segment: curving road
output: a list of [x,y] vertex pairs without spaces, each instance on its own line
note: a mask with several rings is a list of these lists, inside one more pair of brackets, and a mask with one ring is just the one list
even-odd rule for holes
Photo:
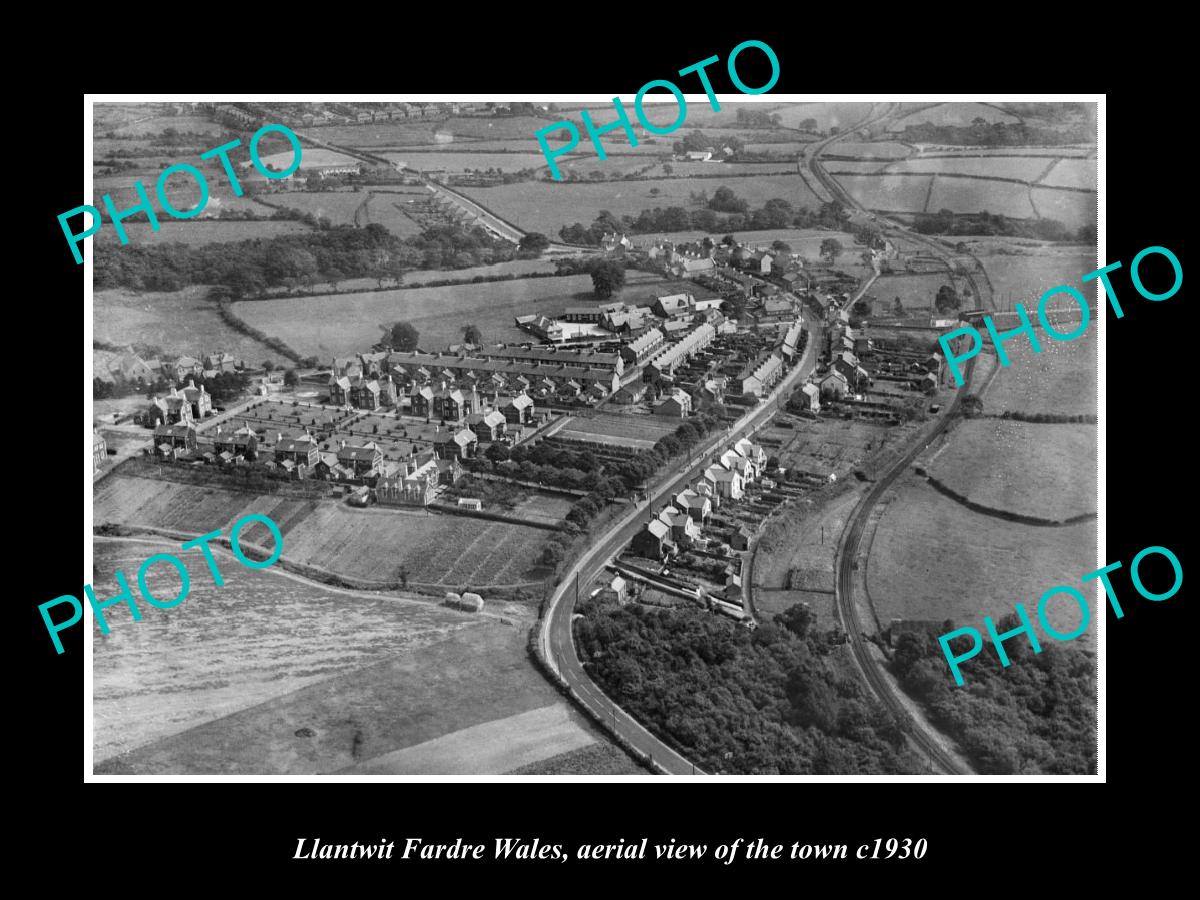
[[814,323],[803,356],[771,394],[741,418],[728,430],[683,464],[683,470],[664,474],[652,488],[647,504],[638,504],[609,529],[564,575],[549,601],[539,635],[543,655],[552,669],[564,679],[582,703],[601,716],[611,729],[649,757],[660,772],[673,775],[705,774],[621,709],[591,680],[576,653],[572,631],[577,579],[580,586],[589,585],[593,577],[643,526],[655,504],[667,495],[673,494],[700,474],[710,463],[713,452],[760,428],[776,413],[779,399],[785,397],[795,384],[808,376],[816,365],[816,348],[821,341],[823,329],[820,323]]

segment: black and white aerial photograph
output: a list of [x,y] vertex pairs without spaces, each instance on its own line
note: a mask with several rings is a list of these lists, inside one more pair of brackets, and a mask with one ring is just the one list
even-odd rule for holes
[[1097,776],[1097,675],[1098,565],[1098,325],[1108,305],[1097,285],[1099,156],[1097,102],[800,102],[791,95],[721,93],[720,110],[689,92],[685,122],[667,135],[677,104],[662,90],[645,98],[650,128],[624,97],[630,124],[590,137],[584,112],[600,127],[619,119],[612,103],[486,99],[92,102],[90,199],[101,227],[73,244],[91,275],[92,585],[98,604],[127,590],[137,605],[115,600],[91,625],[92,772],[98,776]]

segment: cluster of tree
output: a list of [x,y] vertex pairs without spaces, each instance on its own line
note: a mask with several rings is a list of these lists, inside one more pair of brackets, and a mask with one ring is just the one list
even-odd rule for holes
[[548,237],[542,233],[530,232],[522,236],[517,249],[522,256],[538,256],[549,247],[550,241]]
[[1025,122],[1014,123],[996,122],[990,123],[978,116],[969,126],[924,123],[909,125],[896,138],[906,143],[927,143],[958,146],[1055,146],[1092,143],[1095,139],[1095,124],[1083,121],[1049,127]]
[[1006,410],[999,415],[1000,418],[1039,424],[1097,424],[1097,417],[1093,414],[1081,414],[1071,415],[1047,413],[1036,413],[1032,414]]
[[771,128],[778,127],[782,120],[778,113],[770,113],[751,108],[742,107],[737,110],[736,121],[741,126],[750,127]]
[[[963,666],[964,685],[957,687],[936,637],[905,632],[898,639],[892,666],[904,689],[928,709],[933,723],[953,736],[983,774],[1087,774],[1096,772],[1096,702],[1095,661],[1093,653],[1074,644],[1042,645],[1042,652],[1036,655],[1024,640],[1013,639],[1004,645],[1011,664],[1004,668],[995,654],[986,650]],[[996,624],[1000,634],[1021,625],[1014,614]],[[968,650],[965,636],[950,642],[955,654]],[[943,632],[954,629],[953,622],[944,623]]]
[[532,449],[521,445],[510,450],[506,445],[494,443],[489,446],[483,455],[465,463],[472,471],[492,473],[513,479],[578,490],[593,490],[602,479],[600,464],[591,453],[576,454],[569,451],[555,449],[542,442]]
[[954,310],[958,310],[961,306],[961,301],[955,288],[951,285],[947,284],[943,284],[939,288],[935,297],[934,305],[938,312],[944,314]]
[[735,136],[723,137],[710,137],[697,130],[693,130],[680,140],[673,143],[672,148],[675,155],[682,155],[688,152],[703,152],[710,149],[719,152],[723,147],[727,146],[736,153],[741,152],[744,147],[744,142]]
[[225,285],[236,298],[256,296],[269,287],[293,287],[323,283],[337,284],[349,278],[370,277],[399,281],[404,272],[416,268],[462,268],[512,259],[516,249],[479,228],[467,229],[453,224],[427,229],[417,236],[401,238],[375,223],[363,227],[339,226],[316,232],[193,246],[164,240],[122,247],[112,241],[95,246],[95,283],[98,288],[124,287],[139,290],[175,291],[196,284]]
[[[751,210],[747,201],[737,197],[731,189],[723,186],[715,191],[711,199],[702,191],[695,199],[703,208],[691,210],[677,206],[662,208],[644,209],[635,217],[628,215],[618,218],[604,209],[590,227],[577,223],[561,228],[559,234],[564,242],[589,246],[598,246],[604,233],[615,232],[642,234],[658,234],[677,231],[699,230],[711,233],[775,229],[791,227],[804,228],[824,227],[838,229],[845,226],[849,214],[836,202],[825,203],[815,212],[805,207],[795,207],[785,198],[770,198],[759,208]],[[714,204],[721,208],[739,210],[721,216]]]
[[901,725],[853,679],[842,675],[830,636],[815,631],[811,610],[798,604],[752,632],[708,612],[692,608],[650,611],[640,606],[592,605],[575,628],[581,658],[589,660],[589,672],[610,696],[708,772],[748,774],[875,774],[918,773],[922,764],[907,748]]
[[990,235],[1011,236],[1049,241],[1095,243],[1096,231],[1094,224],[1086,224],[1074,231],[1058,220],[1046,218],[1028,219],[1015,219],[987,212],[957,214],[945,208],[935,213],[919,213],[915,215],[912,227],[917,233],[956,236],[986,236]]

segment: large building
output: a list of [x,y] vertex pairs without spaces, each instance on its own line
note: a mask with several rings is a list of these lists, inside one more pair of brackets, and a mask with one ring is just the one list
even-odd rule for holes
[[707,323],[699,326],[678,342],[667,347],[655,354],[646,365],[646,377],[648,381],[664,375],[670,376],[694,354],[708,346],[715,337],[715,329]]

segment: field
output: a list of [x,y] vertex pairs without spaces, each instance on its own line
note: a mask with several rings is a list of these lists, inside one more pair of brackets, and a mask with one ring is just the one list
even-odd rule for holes
[[[312,229],[304,223],[289,221],[243,221],[208,219],[178,220],[163,215],[159,220],[160,228],[156,233],[148,223],[128,222],[125,226],[129,242],[127,246],[151,246],[155,242],[178,242],[190,246],[199,246],[214,243],[258,239],[267,239],[288,234],[310,233]],[[120,246],[115,228],[104,227],[94,237],[101,243]],[[270,215],[270,210],[260,206],[260,215]]]
[[1044,158],[1015,157],[979,157],[923,157],[903,160],[886,165],[886,173],[940,173],[963,174],[997,178],[1010,178],[1033,182],[1052,165],[1052,161]]
[[[903,159],[913,154],[913,148],[906,144],[894,141],[861,142],[849,141],[839,141],[832,144],[828,155],[835,156],[847,156],[862,159]],[[840,160],[828,160],[829,167],[841,164]]]
[[518,775],[576,775],[580,774],[601,775],[616,775],[645,774],[645,770],[636,763],[626,754],[612,744],[604,743],[595,743],[586,747],[565,753],[513,770],[507,774]]
[[[345,594],[291,578],[275,570],[251,571],[238,564],[229,552],[213,550],[226,585],[216,588],[202,560],[188,561],[191,580],[189,597],[177,609],[161,610],[142,605],[143,620],[135,623],[123,605],[108,610],[109,636],[94,630],[95,759],[99,761],[247,708],[439,638],[465,626],[476,626],[469,618],[426,602]],[[177,542],[98,539],[94,545],[94,584],[98,597],[112,596],[118,589],[112,573],[119,568],[132,577],[143,559],[156,552],[179,553]],[[156,596],[176,596],[180,582],[170,567],[157,566],[146,578]]]
[[781,466],[820,475],[836,473],[839,479],[846,477],[854,468],[887,443],[903,440],[912,426],[885,426],[850,420],[837,420],[814,421],[799,419],[796,423],[792,440],[776,450]]
[[1041,180],[1042,184],[1050,186],[1062,186],[1088,188],[1095,190],[1097,183],[1097,163],[1095,159],[1082,160],[1078,159],[1060,159]]
[[986,418],[963,421],[952,431],[950,440],[934,456],[928,471],[942,483],[975,503],[1024,515],[1060,521],[1097,510],[1096,485],[1097,427],[1090,424],[1034,424]]
[[1049,341],[1039,330],[1042,352],[1034,354],[1026,339],[1015,340],[1005,347],[1011,361],[1009,367],[1000,369],[983,397],[986,413],[1009,411],[1027,414],[1096,415],[1098,399],[1098,374],[1096,348],[1096,326],[1093,322],[1085,334],[1071,341]]
[[[543,573],[533,565],[549,532],[535,528],[417,510],[384,508],[352,509],[336,502],[287,498],[114,474],[99,483],[94,495],[94,518],[97,526],[106,522],[157,527],[197,534],[220,528],[226,535],[232,522],[250,512],[264,513],[277,523],[285,537],[284,555],[288,560],[380,585],[396,582],[406,567],[410,582],[485,589],[489,585],[516,585],[538,580]],[[246,540],[271,545],[267,529],[257,522],[245,529]]]
[[839,183],[861,203],[869,209],[894,212],[925,211],[931,176],[859,176],[843,176],[838,178]]
[[443,152],[399,151],[387,151],[377,154],[395,162],[403,163],[407,168],[419,170],[445,169],[450,172],[463,172],[468,169],[479,170],[498,169],[503,172],[515,172],[522,169],[533,168],[546,169],[545,159],[541,153],[470,152],[464,149]]
[[1085,225],[1097,226],[1097,194],[1049,188],[1035,187],[1030,190],[1030,201],[1040,217],[1059,220],[1069,228],[1077,229]]
[[1042,146],[1020,147],[1016,146],[994,147],[941,145],[935,144],[915,144],[919,155],[926,156],[950,156],[973,157],[978,156],[1001,157],[1017,156],[1025,158],[1046,158],[1077,157],[1082,158],[1096,155],[1095,146],[1069,145],[1046,147]]
[[1030,190],[1022,185],[1013,183],[960,178],[938,178],[934,180],[933,189],[928,201],[927,211],[946,209],[960,213],[972,213],[984,211],[1016,218],[1031,218],[1037,215],[1029,199]]
[[275,194],[268,198],[273,205],[289,208],[327,218],[335,225],[348,224],[356,224],[355,214],[368,197],[365,193],[356,191],[309,192],[290,191]]
[[[449,279],[457,282],[468,283],[476,276],[486,278],[511,274],[520,276],[540,272],[554,272],[556,267],[552,259],[546,258],[531,259],[516,259],[498,263],[452,270],[438,269],[417,269],[404,273],[403,285],[417,287],[424,283]],[[378,279],[365,277],[338,281],[340,291],[370,290],[378,287]],[[385,197],[395,200],[385,193],[372,192],[367,214],[368,218],[374,221],[372,212]],[[332,285],[318,283],[313,287],[316,292],[332,291]],[[285,294],[288,288],[280,287],[273,289],[268,289],[268,293]]]
[[[479,326],[486,342],[530,340],[528,335],[514,326],[514,317],[531,313],[560,314],[566,306],[596,303],[590,275],[573,276],[438,287],[241,302],[234,305],[235,313],[255,328],[281,338],[302,355],[343,356],[365,350],[379,340],[385,327],[403,319],[418,328],[423,349],[436,350],[461,341],[463,324],[470,322]],[[680,283],[647,278],[643,273],[629,272],[621,299],[631,302],[648,298],[656,289],[679,291]],[[691,289],[698,297],[702,291]]]
[[1009,124],[1015,124],[1021,121],[1019,117],[988,104],[980,103],[944,103],[935,107],[911,114],[888,126],[888,131],[901,131],[909,125],[928,123],[939,125],[968,126],[977,118],[982,118],[989,123],[1002,122]]
[[796,207],[818,208],[821,204],[796,173],[707,179],[662,179],[613,184],[564,183],[535,182],[485,188],[464,188],[462,192],[497,215],[524,229],[556,236],[562,227],[577,222],[589,225],[603,209],[617,216],[628,215],[637,216],[642,210],[680,206],[690,210],[700,207],[691,201],[689,195],[703,191],[710,195],[722,185],[729,188],[755,208],[775,197],[786,199]]
[[910,313],[915,310],[932,310],[935,297],[939,288],[950,282],[947,274],[914,274],[910,275],[883,275],[872,284],[869,293],[879,299],[890,303],[895,297],[899,297],[903,306]]
[[[560,766],[570,757],[578,772],[638,771],[630,760],[622,769],[619,751],[609,751],[606,740],[568,705],[526,660],[526,626],[470,616],[425,603],[319,587],[274,571],[248,572],[221,550],[216,551],[227,584],[221,589],[194,578],[188,600],[175,610],[147,610],[140,624],[112,617],[112,634],[94,638],[96,772],[112,774],[315,774],[348,770],[397,774],[496,774],[536,765]],[[131,570],[150,552],[172,550],[168,544],[99,541],[96,553],[98,571]],[[96,588],[115,593],[116,586],[104,577]]]
[[[860,122],[869,117],[874,104],[859,102],[824,102],[820,103],[788,103],[777,110],[783,126],[796,129],[801,121],[812,118],[817,120],[817,130],[824,132],[835,126],[844,131],[851,129]],[[762,109],[756,103],[751,109]]]
[[[1036,600],[1053,585],[1079,585],[1080,576],[1095,569],[1097,522],[1091,521],[1065,527],[1037,527],[1013,524],[994,517],[974,513],[910,474],[899,481],[889,497],[871,546],[866,575],[869,593],[881,624],[896,618],[941,622],[951,618],[956,624],[979,627],[985,614],[997,618],[1013,613],[1014,602],[1022,602],[1031,616],[1036,616]],[[1068,632],[1078,625],[1079,612],[1069,599],[1060,598],[1049,606],[1048,618],[1057,631]],[[1090,641],[1096,630],[1094,625],[1080,640]]]
[[94,294],[93,315],[94,339],[122,346],[132,343],[143,343],[158,347],[168,356],[199,355],[222,350],[255,365],[269,359],[280,365],[291,365],[290,361],[259,342],[231,328],[220,318],[215,304],[205,299],[209,288],[201,286],[168,293],[134,292],[124,289],[97,290]]
[[1065,246],[1060,248],[1052,247],[1022,249],[1020,253],[996,252],[997,247],[974,251],[986,269],[1000,308],[1008,308],[1011,302],[1023,302],[1034,317],[1037,302],[1043,293],[1058,285],[1071,285],[1077,287],[1094,303],[1091,290],[1084,290],[1080,277],[1097,269],[1095,252],[1079,246]]
[[853,160],[824,160],[824,164],[830,175],[848,175],[852,176],[877,174],[885,170],[890,165],[882,160],[869,161]]
[[593,417],[573,417],[554,435],[566,440],[595,441],[648,450],[660,438],[675,431],[679,424],[679,420],[649,415],[614,415],[601,413]]
[[[302,146],[300,172],[331,166],[342,166],[360,164],[360,160],[339,152],[320,147]],[[291,166],[294,160],[294,151],[289,147],[288,151],[261,156],[261,161],[264,167],[273,166],[281,171]]]

